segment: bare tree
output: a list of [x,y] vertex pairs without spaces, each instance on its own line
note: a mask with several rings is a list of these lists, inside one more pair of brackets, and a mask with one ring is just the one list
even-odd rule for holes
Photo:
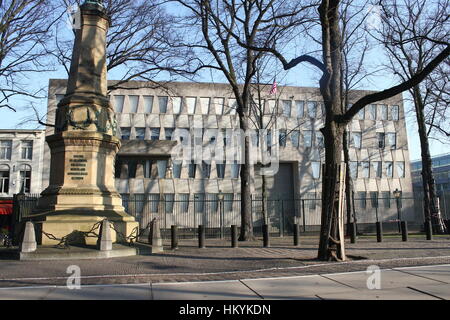
[[318,8],[322,38],[321,42],[322,52],[322,60],[307,54],[302,55],[288,62],[280,51],[273,47],[250,47],[255,51],[263,51],[270,52],[279,58],[286,70],[305,62],[314,65],[322,74],[319,84],[325,107],[325,125],[322,131],[325,142],[325,165],[322,181],[322,209],[320,239],[318,254],[319,260],[338,260],[345,259],[343,237],[339,230],[338,223],[340,218],[338,214],[340,205],[337,195],[339,191],[339,170],[342,159],[341,155],[343,148],[343,134],[347,125],[358,112],[366,106],[374,102],[387,99],[412,88],[420,83],[442,62],[450,55],[450,45],[442,44],[440,49],[427,64],[410,78],[393,87],[375,93],[371,93],[360,98],[346,111],[342,104],[342,34],[340,20],[341,0],[322,0]]
[[[205,61],[205,67],[221,72],[230,85],[236,100],[236,109],[239,120],[239,126],[246,133],[250,128],[249,117],[251,97],[251,84],[257,70],[256,64],[262,56],[262,52],[256,52],[248,47],[257,46],[266,46],[277,40],[285,44],[293,35],[289,33],[300,24],[312,20],[306,17],[308,7],[303,6],[301,1],[275,0],[243,0],[239,1],[229,0],[173,0],[176,4],[180,4],[190,13],[183,16],[185,23],[182,27],[191,30],[191,37],[185,42],[187,47],[194,48],[199,56]],[[253,238],[252,217],[251,212],[250,167],[249,138],[247,134],[241,145],[244,152],[244,157],[240,172],[241,194],[241,221],[240,240],[245,241]],[[246,43],[246,47],[239,44]]]
[[16,107],[12,105],[10,99],[14,96],[20,95],[35,98],[39,97],[42,92],[38,89],[31,89],[28,77],[32,74],[45,71],[50,70],[52,67],[48,59],[49,53],[47,46],[49,40],[51,36],[51,27],[55,21],[53,13],[54,5],[52,1],[46,0],[6,0],[0,2],[0,89],[1,93],[0,102],[0,107],[8,108],[13,111],[16,111]]
[[[407,81],[423,70],[428,63],[438,54],[443,45],[449,46],[450,28],[449,30],[450,19],[448,1],[416,0],[396,0],[382,6],[383,12],[382,27],[380,31],[381,39],[388,53],[389,61],[389,68],[403,81]],[[426,222],[432,222],[434,233],[445,233],[445,227],[438,205],[435,181],[432,170],[432,164],[429,147],[429,137],[433,132],[446,133],[446,129],[441,121],[445,121],[445,114],[448,105],[445,101],[445,94],[448,99],[448,80],[448,74],[443,70],[449,63],[447,58],[446,64],[442,64],[429,74],[425,80],[409,89],[409,93],[412,98],[416,116],[421,147],[422,159],[422,178],[424,195],[424,210]]]
[[[120,88],[129,89],[134,87],[121,85],[132,80],[147,80],[149,87],[162,87],[162,82],[157,78],[172,78],[177,76],[186,77],[194,74],[200,64],[199,59],[193,55],[191,49],[180,44],[186,36],[185,32],[181,32],[173,27],[176,23],[174,16],[168,14],[164,6],[164,1],[156,0],[105,0],[104,5],[112,23],[107,36],[107,72],[113,72],[115,76],[120,75],[118,81],[111,82],[108,87],[109,91]],[[67,34],[67,27],[62,26],[55,38],[55,48],[53,52],[55,57],[68,73],[70,64],[73,41]],[[68,5],[78,5],[85,0],[55,0],[60,2],[65,11]],[[67,22],[61,20],[61,25]]]

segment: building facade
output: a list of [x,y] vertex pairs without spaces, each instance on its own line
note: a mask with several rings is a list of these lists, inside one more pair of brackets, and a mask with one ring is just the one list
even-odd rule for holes
[[[434,175],[437,193],[441,193],[445,192],[450,193],[450,153],[446,153],[448,154],[443,154],[432,157],[432,168]],[[418,160],[411,161],[411,172],[414,192],[423,192],[422,178],[421,174],[422,168],[422,162],[420,159]]]
[[[236,133],[239,126],[235,100],[231,88],[227,84],[173,82],[156,89],[147,82],[132,81],[111,93],[110,100],[116,111],[118,134],[122,140],[122,146],[117,158],[115,171],[116,187],[125,199],[132,196],[157,201],[148,210],[159,211],[159,199],[169,200],[171,204],[165,211],[170,214],[178,204],[180,212],[188,212],[191,200],[206,203],[215,211],[218,207],[217,201],[224,199],[225,203],[224,211],[235,212],[233,206],[238,204],[240,189],[239,179],[241,156],[227,157],[223,162],[218,157],[194,159],[204,149],[214,145],[212,153],[216,155],[218,150],[222,150],[225,154],[241,143]],[[265,152],[272,158],[271,163],[277,162],[275,174],[263,175],[268,199],[285,200],[282,211],[290,216],[302,216],[306,224],[320,224],[320,201],[309,201],[306,206],[299,204],[298,199],[320,199],[322,167],[324,159],[323,137],[320,130],[323,126],[323,105],[318,88],[292,87],[279,87],[276,95],[269,95],[271,85],[256,87],[260,98],[253,101],[250,123],[256,134],[251,134],[251,144],[255,162],[251,167],[252,176],[251,187],[255,199],[261,198],[263,178],[260,164]],[[397,212],[391,204],[394,190],[399,190],[405,195],[411,195],[412,188],[405,120],[402,95],[398,95],[390,99],[368,106],[348,125],[349,137],[350,164],[358,210],[365,212],[372,206],[381,207],[377,200],[384,198],[386,219],[396,216]],[[64,96],[66,82],[62,80],[51,80],[49,88],[48,123],[54,122],[56,104]],[[182,163],[174,159],[174,150],[184,145],[191,146],[191,161],[184,156]],[[353,91],[349,101],[355,101],[367,91]],[[375,214],[368,214],[360,219],[370,222],[375,219]],[[413,212],[404,204],[404,213],[415,219]],[[43,171],[43,185],[48,184],[48,171]],[[49,162],[50,152],[46,145],[44,159]],[[205,210],[194,202],[194,210]],[[46,135],[52,134],[53,128],[46,128]],[[189,132],[188,142],[182,132]],[[264,145],[263,151],[258,150],[259,145]]]
[[0,197],[11,197],[15,194],[21,192],[29,194],[36,194],[42,192],[42,174],[44,165],[43,160],[45,141],[45,130],[6,130],[4,129],[0,131]]

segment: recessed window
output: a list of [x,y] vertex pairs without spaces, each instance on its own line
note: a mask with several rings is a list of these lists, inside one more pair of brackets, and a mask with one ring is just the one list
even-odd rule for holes
[[309,101],[307,102],[308,114],[310,118],[316,118],[317,112],[317,102],[313,101]]
[[31,140],[23,140],[25,141],[21,141],[21,158],[24,160],[32,160],[33,148],[33,141]]
[[168,112],[167,111],[168,97],[166,96],[160,96],[159,98],[158,96],[159,106],[159,112],[164,114]]
[[20,172],[21,192],[26,193],[30,193],[31,191],[31,167],[28,165],[21,165],[19,171],[20,169]]
[[303,118],[304,116],[304,101],[295,100],[297,101],[295,101],[297,113],[297,118]]
[[350,175],[352,179],[356,179],[358,174],[358,162],[354,161],[350,161],[349,163]]
[[392,178],[393,176],[393,165],[392,161],[386,161],[385,164],[385,169],[386,177]]
[[128,140],[130,139],[131,129],[130,127],[121,127],[121,139],[124,140]]
[[367,118],[370,120],[376,120],[377,118],[377,105],[373,104],[372,104],[368,106],[368,111]]
[[168,160],[157,160],[157,164],[158,176],[161,180],[162,179],[166,177],[166,173]]
[[221,115],[223,114],[224,104],[224,98],[214,98],[214,106],[216,115]]
[[283,116],[288,117],[292,116],[291,115],[292,100],[283,100],[283,105],[282,103],[283,108],[282,112]]
[[182,165],[181,161],[179,162],[173,162],[172,165],[172,170],[173,178],[180,178],[181,176]]
[[324,139],[323,135],[320,131],[316,131],[316,144],[317,148],[324,148]]
[[135,129],[136,135],[136,139],[139,140],[144,140],[145,138],[145,127],[136,127]]
[[181,113],[182,105],[182,98],[180,97],[173,97],[172,100],[173,108],[173,112],[174,114],[178,114]]
[[195,114],[196,104],[196,98],[194,97],[187,97],[186,100],[187,110],[188,114]]
[[312,147],[312,131],[306,130],[307,131],[302,131],[303,135],[303,143],[304,147]]
[[300,134],[299,130],[296,130],[292,131],[290,135],[292,146],[297,148],[298,146],[299,148],[299,138]]
[[381,120],[388,120],[388,106],[386,105],[381,105]]
[[236,162],[235,160],[233,164],[231,164],[231,175],[233,179],[235,179],[239,178],[240,170],[240,164]]
[[9,191],[10,170],[10,168],[6,165],[0,165],[0,193],[8,193]]
[[174,129],[175,128],[165,128],[165,139],[167,140],[171,140],[173,135]]
[[378,143],[378,148],[382,148],[381,149],[385,148],[385,133],[377,133]]
[[12,145],[12,141],[10,140],[3,140],[1,141],[0,142],[0,159],[3,160],[10,160],[11,158]]
[[139,98],[139,96],[135,95],[130,95],[129,97],[128,95],[130,106],[130,113],[136,113],[138,108]]
[[405,176],[405,162],[396,162],[396,164],[397,174],[398,178],[404,178]]
[[210,106],[210,98],[200,98],[201,111],[202,115],[208,115]]
[[364,120],[365,116],[365,108],[362,108],[359,112],[358,110],[357,116],[359,120]]
[[387,133],[386,135],[388,146],[392,149],[396,149],[396,133]]
[[150,128],[151,136],[151,140],[159,140],[160,134],[160,128]]
[[285,129],[281,129],[280,131],[279,129],[279,143],[280,147],[285,147],[286,145],[287,133]]
[[351,146],[358,149],[361,149],[362,145],[362,133],[360,132],[353,132],[351,136]]
[[144,113],[152,113],[153,105],[153,101],[154,97],[152,96],[144,96]]
[[311,162],[312,172],[313,179],[318,179],[320,178],[321,164],[320,162]]
[[370,163],[368,161],[365,161],[361,162],[361,177],[364,178],[369,178],[370,176]]
[[122,113],[123,109],[124,101],[125,96],[123,95],[118,95],[114,96],[114,103],[115,111],[118,113]]
[[376,178],[381,178],[382,176],[382,165],[381,161],[373,161],[372,164],[374,174]]
[[393,121],[398,121],[399,119],[399,107],[398,105],[395,105],[391,106],[391,116]]
[[221,163],[222,164],[216,164],[217,176],[218,178],[223,179],[225,176],[225,164]]

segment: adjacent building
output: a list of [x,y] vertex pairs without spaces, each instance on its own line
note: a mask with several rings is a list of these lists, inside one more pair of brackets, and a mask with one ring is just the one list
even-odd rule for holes
[[[173,149],[185,144],[191,145],[194,155],[212,145],[225,153],[239,145],[235,133],[239,126],[235,100],[230,86],[226,84],[173,82],[157,88],[148,82],[132,81],[111,93],[110,100],[115,109],[118,129],[117,135],[122,139],[122,147],[118,154],[115,171],[116,187],[125,200],[129,198],[151,200],[155,204],[136,209],[153,212],[161,210],[159,201],[164,198],[166,218],[173,213],[183,213],[222,210],[235,214],[233,219],[239,219],[239,208],[240,182],[239,178],[241,157],[231,158],[224,162],[214,158],[210,161],[198,160],[178,162],[173,159]],[[277,94],[269,94],[271,86],[258,86],[260,95],[255,94],[251,124],[256,133],[251,136],[251,144],[255,151],[255,160],[261,160],[262,153],[256,148],[263,144],[267,153],[280,164],[275,174],[264,177],[268,197],[273,203],[268,205],[268,211],[283,212],[284,220],[291,222],[294,216],[301,217],[306,225],[320,225],[320,200],[322,167],[324,159],[323,137],[320,130],[323,126],[323,105],[318,88],[294,87],[279,87]],[[360,214],[360,222],[372,223],[378,217],[387,220],[396,219],[397,215],[392,192],[397,189],[404,195],[412,196],[412,188],[405,120],[402,95],[398,95],[390,99],[365,107],[348,126],[351,166],[357,210]],[[64,96],[66,80],[49,80],[48,123],[54,122],[57,103]],[[252,177],[251,186],[254,199],[260,199],[262,192],[262,177],[259,163],[251,167]],[[403,214],[410,220],[417,219],[407,202],[402,202]],[[350,100],[355,101],[367,91],[353,91]],[[43,186],[48,184],[48,168],[43,169]],[[44,162],[49,163],[50,155],[49,148],[45,146]],[[179,130],[190,133],[189,141],[179,134]],[[45,135],[53,134],[53,129],[48,127]],[[282,209],[276,200],[283,200]],[[169,225],[178,221],[167,219]],[[222,200],[224,208],[217,204]]]
[[45,140],[45,130],[28,130],[4,129],[0,131],[0,197],[11,197],[15,194],[21,192],[29,194],[36,194],[42,192],[42,174],[44,165],[43,160]]

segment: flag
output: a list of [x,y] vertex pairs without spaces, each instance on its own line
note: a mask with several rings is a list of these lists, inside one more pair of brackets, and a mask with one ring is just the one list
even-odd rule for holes
[[277,84],[275,79],[274,82],[270,91],[270,95],[276,94],[277,92]]

